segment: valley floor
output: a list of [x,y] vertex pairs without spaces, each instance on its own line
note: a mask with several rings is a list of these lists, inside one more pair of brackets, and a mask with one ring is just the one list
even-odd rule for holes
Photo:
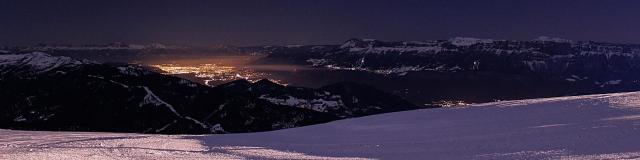
[[384,114],[338,121],[325,124],[269,132],[220,135],[179,135],[175,136],[159,135],[104,133],[46,132],[0,130],[0,159],[197,159],[640,159],[640,92],[622,93],[512,101],[480,104],[455,108],[427,109]]

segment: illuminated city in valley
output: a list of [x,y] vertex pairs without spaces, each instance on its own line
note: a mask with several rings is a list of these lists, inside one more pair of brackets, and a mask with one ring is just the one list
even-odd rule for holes
[[640,0],[501,0],[481,1],[459,0],[274,0],[264,1],[164,0],[143,1],[123,0],[0,0],[0,160],[103,159],[245,159],[400,160],[443,159],[447,160],[512,159],[543,160],[640,159],[640,28]]
[[278,84],[287,85],[276,79],[267,78],[271,75],[263,72],[258,72],[254,70],[247,67],[239,67],[229,66],[218,64],[209,64],[211,63],[190,65],[180,64],[169,63],[163,64],[150,65],[165,72],[164,74],[173,75],[193,74],[196,77],[203,80],[202,83],[209,85],[215,85],[231,81],[240,79],[244,79],[248,81],[253,82],[263,79],[268,79],[273,82]]

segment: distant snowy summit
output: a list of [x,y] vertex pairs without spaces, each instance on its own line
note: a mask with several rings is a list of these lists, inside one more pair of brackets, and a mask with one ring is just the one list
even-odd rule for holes
[[69,57],[56,56],[52,56],[48,54],[41,52],[32,52],[34,53],[20,54],[0,54],[0,75],[11,73],[17,74],[30,75],[43,73],[55,70],[61,68],[71,68],[80,65],[84,64],[95,63],[86,60],[82,61],[76,60]]
[[373,39],[360,39],[352,38],[343,43],[340,47],[341,48],[346,48],[363,47],[367,47],[377,42],[377,40]]
[[532,41],[548,42],[565,43],[569,43],[573,42],[573,41],[561,38],[553,37],[543,36],[541,36],[537,38]]
[[491,39],[490,39],[468,38],[470,37],[458,37],[447,40],[452,44],[458,46],[469,46],[477,44],[482,44],[491,43],[495,41]]

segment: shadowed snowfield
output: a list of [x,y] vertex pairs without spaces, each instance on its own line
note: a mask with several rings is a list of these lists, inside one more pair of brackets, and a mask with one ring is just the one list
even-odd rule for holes
[[400,112],[344,120],[318,125],[270,132],[224,135],[188,136],[144,135],[140,134],[43,132],[0,130],[0,159],[196,159],[640,159],[640,92],[510,101],[488,103],[456,108],[430,109]]

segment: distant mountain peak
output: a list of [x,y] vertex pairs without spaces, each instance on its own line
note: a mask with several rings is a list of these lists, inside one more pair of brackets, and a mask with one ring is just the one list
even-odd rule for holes
[[284,85],[282,85],[278,84],[267,79],[262,79],[260,80],[259,80],[253,83],[254,84],[258,86],[276,86],[280,87]]
[[379,43],[380,41],[373,39],[365,39],[353,38],[346,41],[339,47],[342,48],[352,48],[356,47],[361,48],[365,48],[371,46],[376,43]]
[[492,43],[496,40],[490,39],[485,39],[466,37],[456,37],[448,40],[451,44],[458,46],[469,46],[477,44],[481,44]]
[[19,54],[14,54],[0,55],[0,73],[7,72],[14,69],[21,72],[26,72],[33,73],[37,74],[46,72],[62,67],[70,67],[79,65],[85,63],[68,57],[58,56],[54,56],[41,52],[31,52],[33,53]]
[[543,36],[541,36],[537,38],[532,41],[547,42],[565,43],[569,43],[573,41],[561,38],[553,37]]

